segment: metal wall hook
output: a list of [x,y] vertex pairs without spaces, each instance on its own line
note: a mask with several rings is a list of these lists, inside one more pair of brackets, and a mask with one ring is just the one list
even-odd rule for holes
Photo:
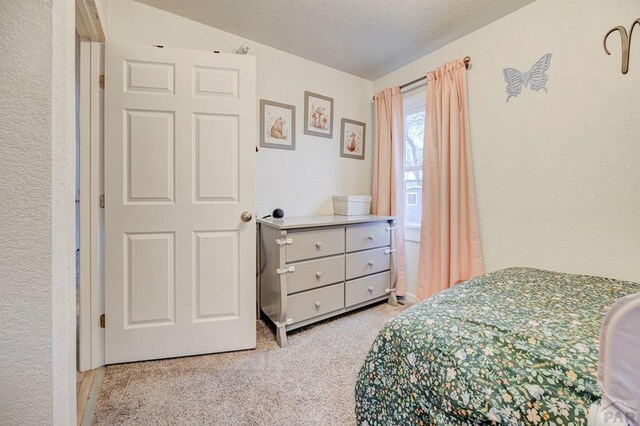
[[620,35],[621,41],[622,62],[621,69],[622,74],[628,74],[630,55],[630,45],[633,32],[636,24],[640,25],[640,18],[637,18],[631,25],[629,32],[627,32],[626,28],[622,26],[617,26],[608,31],[604,37],[603,42],[603,46],[606,54],[611,55],[607,45],[607,40],[610,35],[615,32],[618,31]]

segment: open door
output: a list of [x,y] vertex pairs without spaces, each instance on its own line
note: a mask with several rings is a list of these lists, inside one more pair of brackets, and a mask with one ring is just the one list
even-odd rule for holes
[[251,218],[255,199],[255,140],[256,134],[255,57],[181,49],[124,45],[109,42],[106,46],[105,123],[105,173],[106,249],[105,258],[106,364],[254,348],[256,343],[255,281],[255,224]]

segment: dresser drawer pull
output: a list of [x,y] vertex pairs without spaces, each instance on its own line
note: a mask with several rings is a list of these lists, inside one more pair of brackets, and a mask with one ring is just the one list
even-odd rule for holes
[[369,238],[367,239],[372,241],[374,238],[374,236],[373,235],[369,235],[368,237]]
[[373,260],[370,260],[368,263],[369,266],[373,266],[374,264]]
[[322,272],[316,272],[315,275],[318,279],[319,278],[322,276]]
[[369,293],[373,293],[374,288],[372,287],[368,287],[368,289]]
[[318,308],[322,307],[321,306],[321,302],[320,301],[316,301],[315,303],[315,307]]
[[322,242],[320,241],[319,241],[315,243],[315,245],[318,249],[319,248],[322,246]]

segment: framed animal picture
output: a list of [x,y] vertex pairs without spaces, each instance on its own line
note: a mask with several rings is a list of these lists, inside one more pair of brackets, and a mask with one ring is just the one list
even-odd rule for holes
[[366,123],[343,118],[341,119],[341,147],[340,156],[348,158],[360,159],[363,160],[365,155],[365,145]]
[[260,147],[293,150],[295,149],[295,106],[261,99],[260,102],[260,128],[261,132],[260,143]]
[[304,128],[304,133],[310,135],[333,139],[333,99],[328,97],[309,92],[305,92],[304,107],[305,111]]

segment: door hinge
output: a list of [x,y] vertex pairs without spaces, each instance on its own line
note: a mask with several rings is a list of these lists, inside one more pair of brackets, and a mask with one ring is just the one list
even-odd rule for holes
[[105,75],[100,75],[99,78],[99,87],[102,89],[106,88],[105,87]]
[[99,198],[99,207],[104,209],[105,207],[105,195],[103,194],[101,194]]
[[106,318],[105,319],[105,314],[101,314],[99,320],[100,329],[101,328],[105,328]]

